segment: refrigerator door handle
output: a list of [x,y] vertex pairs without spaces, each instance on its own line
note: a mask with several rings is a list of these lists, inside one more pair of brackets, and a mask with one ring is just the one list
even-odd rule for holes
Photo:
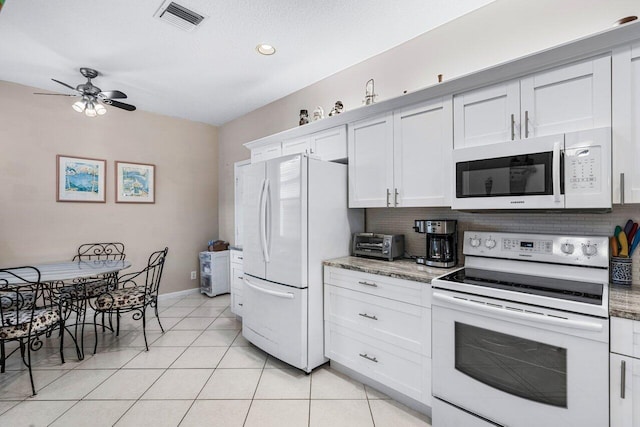
[[270,260],[268,251],[267,238],[267,226],[268,228],[267,219],[267,200],[269,189],[269,180],[265,179],[262,191],[261,199],[260,212],[261,227],[260,228],[260,241],[263,253],[264,259],[267,264]]
[[274,291],[267,289],[262,288],[256,285],[251,283],[248,279],[244,278],[244,283],[251,288],[259,292],[274,296],[276,297],[288,299],[292,299],[294,298],[294,294],[287,292],[280,292]]

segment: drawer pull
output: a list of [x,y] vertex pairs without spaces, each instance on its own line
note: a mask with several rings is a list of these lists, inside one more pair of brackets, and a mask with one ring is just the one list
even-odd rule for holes
[[242,280],[243,278],[243,276],[238,276],[237,278]]
[[243,257],[239,257],[241,256],[237,257],[238,258],[236,259],[243,260]]
[[620,395],[621,399],[625,399],[626,378],[626,363],[623,359],[621,362],[621,382]]
[[364,354],[360,353],[359,356],[376,363],[378,363],[378,361],[376,357],[374,357],[368,356],[365,352]]
[[359,313],[359,316],[361,316],[368,319],[374,320],[378,320],[378,319],[374,314],[373,316],[369,315],[366,313]]
[[377,287],[378,285],[376,283],[364,281],[359,281],[358,283],[366,286]]
[[239,304],[237,305],[242,307],[244,305],[241,303],[237,303]]

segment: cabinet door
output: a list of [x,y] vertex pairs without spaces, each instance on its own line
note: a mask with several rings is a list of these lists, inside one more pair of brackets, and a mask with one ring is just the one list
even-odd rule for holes
[[640,203],[640,174],[638,166],[640,159],[640,114],[640,42],[614,51],[613,60],[613,97],[612,101],[613,107],[613,183],[612,194],[614,203]]
[[357,122],[349,125],[348,138],[349,208],[371,207],[392,207],[393,199],[392,195],[393,187],[393,115],[389,113],[378,117]]
[[451,169],[452,165],[451,154],[453,148],[452,133],[452,102],[450,98],[444,100],[440,99],[394,112],[394,199],[396,206],[407,207],[451,206]]
[[343,159],[347,159],[347,143],[346,124],[326,131],[316,133],[311,135],[311,144],[312,154],[318,155],[322,160],[329,161]]
[[307,154],[311,153],[311,141],[308,135],[303,137],[292,139],[293,140],[284,141],[282,144],[282,154],[283,156],[291,154],[303,153]]
[[610,358],[610,423],[611,427],[640,427],[640,359],[638,359],[611,353]]
[[535,74],[521,80],[521,119],[522,123],[521,134],[522,138],[549,135],[593,128],[611,126],[611,58],[606,56]]
[[267,160],[274,158],[281,157],[282,153],[282,148],[281,143],[272,144],[255,148],[251,150],[251,163],[255,163]]
[[460,94],[454,96],[454,148],[483,145],[520,139],[519,125],[520,121],[519,114],[520,109],[519,88],[519,82],[516,80],[478,89]]

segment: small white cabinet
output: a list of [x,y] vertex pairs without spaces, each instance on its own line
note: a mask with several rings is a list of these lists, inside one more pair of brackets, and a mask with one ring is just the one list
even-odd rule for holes
[[251,149],[251,163],[255,163],[268,160],[273,158],[282,157],[282,144],[279,142],[262,146],[256,147]]
[[611,332],[610,377],[610,427],[640,427],[640,321],[613,317],[610,322]]
[[324,282],[325,356],[336,362],[423,404],[431,405],[431,285],[333,267],[325,267]]
[[322,160],[329,161],[341,160],[347,158],[347,147],[346,126],[344,125],[313,134],[287,140],[282,143],[282,155],[302,153],[314,155]]
[[454,96],[454,148],[488,144],[595,128],[611,126],[611,59],[608,55],[559,67],[527,76],[519,80],[512,81],[459,94]]
[[229,275],[231,286],[231,312],[241,317],[243,316],[243,289],[244,285],[243,280],[243,251],[234,249],[230,251]]
[[426,102],[394,111],[384,115],[354,123],[349,126],[348,140],[349,158],[349,207],[409,207],[450,206],[450,180],[451,154],[452,146],[451,97]]
[[638,167],[640,160],[640,42],[615,50],[613,54],[613,77],[612,81],[613,99],[613,165],[612,194],[614,203],[640,203],[640,171]]

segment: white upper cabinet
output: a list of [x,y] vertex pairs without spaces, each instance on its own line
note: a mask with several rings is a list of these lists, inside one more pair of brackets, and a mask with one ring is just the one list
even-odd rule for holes
[[449,206],[451,194],[450,176],[452,141],[452,114],[451,97],[407,107],[369,120],[357,122],[349,126],[348,139],[349,161],[349,207],[416,207]]
[[521,79],[486,87],[463,93],[454,96],[454,148],[489,144],[594,128],[611,126],[611,57],[605,56],[567,65],[531,75]]
[[611,57],[605,56],[535,74],[520,80],[521,100],[521,139],[562,133],[594,128],[611,126]]
[[374,207],[390,207],[393,199],[391,192],[393,188],[393,116],[391,112],[374,118],[360,121],[349,125],[348,136],[348,153],[349,163],[348,167],[349,203],[349,208]]
[[614,51],[613,58],[613,165],[613,186],[612,191],[613,203],[640,203],[640,172],[638,171],[640,159],[640,42]]
[[454,147],[459,148],[503,142],[511,140],[520,139],[519,124],[520,95],[519,90],[519,82],[515,80],[467,92],[454,96]]
[[403,207],[451,206],[451,153],[453,144],[452,127],[452,105],[451,98],[407,108],[394,112],[394,206]]
[[308,135],[284,141],[282,144],[282,155],[302,153],[316,156],[322,160],[331,161],[343,159],[347,159],[347,146],[346,125],[342,125],[334,128]]
[[282,144],[279,142],[271,144],[258,147],[251,149],[251,163],[256,163],[274,158],[281,157],[282,155]]

